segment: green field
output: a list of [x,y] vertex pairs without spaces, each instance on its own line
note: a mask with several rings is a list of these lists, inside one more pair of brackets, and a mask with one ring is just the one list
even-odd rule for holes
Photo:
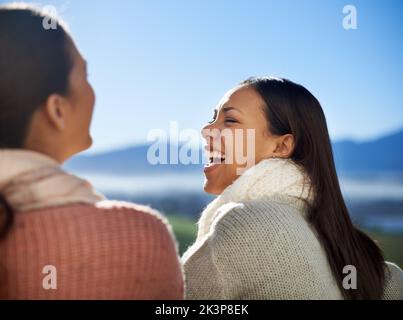
[[393,262],[400,266],[403,270],[403,234],[388,234],[380,232],[367,232],[378,244],[384,252],[385,258],[388,261]]
[[179,246],[180,255],[182,255],[188,246],[192,244],[195,241],[197,233],[197,228],[196,221],[192,220],[192,219],[177,215],[166,215],[173,228],[176,238],[178,242]]
[[[383,250],[386,260],[396,263],[403,269],[403,234],[388,234],[380,232],[368,232],[369,235],[375,240]],[[167,217],[172,226],[178,242],[180,254],[182,255],[188,246],[192,244],[196,238],[197,230],[196,221],[179,215],[167,215]]]

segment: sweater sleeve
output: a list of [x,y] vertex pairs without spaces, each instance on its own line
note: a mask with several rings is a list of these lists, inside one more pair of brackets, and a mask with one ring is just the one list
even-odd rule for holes
[[[214,230],[209,241],[213,261],[222,281],[225,299],[340,299],[340,294],[333,280],[321,284],[320,279],[327,275],[332,279],[326,263],[321,262],[321,249],[312,232],[307,232],[305,223],[289,223],[288,217],[293,215],[293,219],[300,217],[290,212],[282,212],[285,208],[272,203],[264,206],[243,204],[234,207],[228,212],[213,226]],[[313,269],[312,263],[317,263]]]

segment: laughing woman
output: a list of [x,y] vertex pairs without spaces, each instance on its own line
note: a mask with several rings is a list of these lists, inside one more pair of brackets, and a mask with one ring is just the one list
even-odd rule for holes
[[86,64],[71,36],[59,20],[56,29],[43,29],[43,21],[50,18],[40,11],[19,5],[0,6],[0,299],[183,299],[183,278],[178,254],[170,228],[162,216],[148,208],[128,203],[107,201],[91,187],[89,183],[62,170],[61,165],[65,160],[92,145],[89,130],[95,99],[93,90],[87,79]]
[[[268,78],[253,78],[244,82],[226,94],[215,112],[214,119],[204,127],[203,133],[212,161],[205,169],[206,180],[205,191],[218,196],[203,212],[198,223],[197,241],[188,249],[182,258],[185,272],[185,295],[187,299],[403,299],[403,273],[396,265],[384,261],[381,251],[370,238],[352,224],[338,183],[325,117],[319,102],[309,91],[300,85],[284,79]],[[237,164],[236,154],[250,148],[245,134],[241,140],[233,139],[228,142],[228,132],[234,133],[238,129],[254,129],[254,165]],[[238,177],[239,170],[245,171]]]

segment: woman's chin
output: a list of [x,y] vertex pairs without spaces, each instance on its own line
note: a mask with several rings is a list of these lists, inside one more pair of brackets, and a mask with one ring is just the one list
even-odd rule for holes
[[85,149],[85,150],[90,148],[93,144],[93,139],[91,135],[88,135],[87,142]]
[[204,185],[204,191],[207,193],[214,195],[219,195],[223,192],[224,188],[218,186],[210,180],[206,178]]
[[225,189],[230,183],[227,183],[228,170],[228,166],[222,163],[220,164],[209,164],[204,166],[205,181],[204,186],[204,192],[214,195],[218,195],[222,194]]

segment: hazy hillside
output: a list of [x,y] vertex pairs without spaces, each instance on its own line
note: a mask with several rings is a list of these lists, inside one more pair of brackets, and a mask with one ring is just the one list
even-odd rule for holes
[[336,162],[339,171],[348,173],[361,172],[373,172],[377,171],[388,172],[403,172],[403,158],[402,154],[403,150],[403,130],[396,133],[373,140],[361,143],[357,143],[352,141],[345,141],[335,142],[333,146]]
[[83,155],[77,156],[68,161],[65,166],[68,169],[77,172],[81,172],[124,175],[129,174],[157,174],[167,172],[186,172],[199,171],[202,165],[185,165],[181,164],[169,165],[153,165],[148,162],[147,157],[147,153],[149,145],[144,144],[123,149],[92,155]]

